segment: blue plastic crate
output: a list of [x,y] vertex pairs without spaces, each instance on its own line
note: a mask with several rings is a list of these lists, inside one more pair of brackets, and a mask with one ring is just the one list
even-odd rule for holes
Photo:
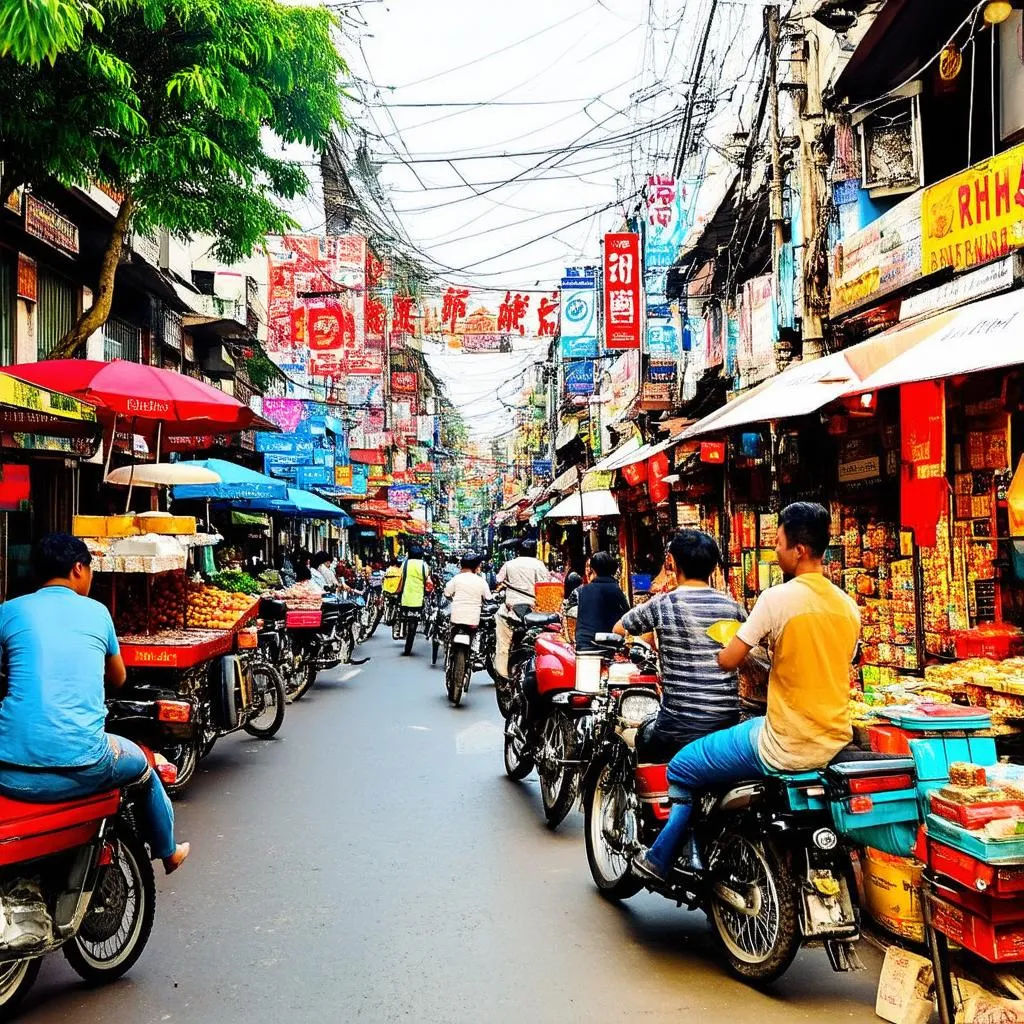
[[877,713],[899,727],[912,731],[938,732],[988,729],[991,724],[991,715],[984,709],[935,704],[930,707],[930,713],[918,706],[894,706],[878,708]]
[[1024,866],[1024,837],[1005,840],[987,840],[982,833],[968,830],[931,812],[927,817],[927,832],[941,842],[988,864]]

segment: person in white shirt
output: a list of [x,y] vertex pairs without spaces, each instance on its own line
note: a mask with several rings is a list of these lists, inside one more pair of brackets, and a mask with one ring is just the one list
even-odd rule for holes
[[452,600],[451,615],[452,625],[466,626],[474,633],[479,626],[483,602],[491,599],[491,591],[485,579],[480,575],[479,570],[482,560],[481,556],[471,553],[464,556],[461,561],[461,571],[448,582],[444,590],[444,596]]
[[518,618],[517,612],[527,612],[533,610],[536,598],[535,583],[548,581],[549,575],[546,565],[536,557],[537,546],[535,541],[525,540],[519,544],[519,556],[505,563],[497,574],[498,589],[504,589],[505,607],[496,619],[496,644],[495,669],[503,678],[508,678],[508,660],[513,632],[512,620]]

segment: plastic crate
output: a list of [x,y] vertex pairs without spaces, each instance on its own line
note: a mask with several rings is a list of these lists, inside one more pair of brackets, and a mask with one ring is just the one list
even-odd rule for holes
[[1024,837],[1002,840],[990,840],[979,834],[966,829],[931,812],[927,817],[927,825],[929,837],[933,837],[961,852],[965,853],[987,864],[1024,867]]
[[1024,865],[1017,867],[997,866],[986,863],[937,839],[934,835],[927,835],[926,840],[926,859],[933,872],[957,882],[966,887],[985,892],[996,898],[1021,898],[1024,893]]
[[875,752],[903,756],[910,756],[909,738],[920,738],[920,733],[911,732],[892,725],[886,726],[869,726],[867,731],[871,750]]
[[922,704],[913,706],[894,706],[878,708],[878,716],[888,719],[893,725],[905,729],[924,732],[957,731],[968,729],[986,729],[990,727],[991,717],[986,710],[979,708],[970,708],[949,704]]
[[291,629],[319,628],[322,622],[322,610],[289,610],[286,614],[286,628]]
[[977,830],[982,828],[989,822],[1009,817],[1024,816],[1024,804],[1018,801],[997,801],[989,803],[961,804],[945,799],[937,793],[930,793],[930,809],[936,814],[969,830]]
[[955,902],[950,888],[939,886],[938,891],[948,898],[942,898],[936,894],[929,894],[933,927],[961,946],[991,963],[1019,962],[1024,960],[1024,921],[994,922]]
[[981,626],[971,630],[960,630],[953,634],[956,657],[961,660],[976,657],[985,657],[1001,660],[1020,653],[1024,650],[1024,640],[1019,630],[1011,630],[1004,627],[989,627]]

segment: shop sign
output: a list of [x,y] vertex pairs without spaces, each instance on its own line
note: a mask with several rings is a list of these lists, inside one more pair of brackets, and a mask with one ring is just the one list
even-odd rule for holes
[[461,346],[463,351],[467,353],[505,352],[511,351],[511,343],[502,335],[494,333],[477,333],[475,334],[464,334],[461,338]]
[[296,478],[298,487],[305,490],[311,490],[312,488],[330,484],[334,482],[334,476],[333,467],[321,465],[303,465],[297,467]]
[[568,273],[561,281],[560,320],[560,351],[563,359],[580,358],[591,358],[597,355],[597,304],[596,279],[587,267],[585,272],[574,274]]
[[1024,245],[1024,144],[1010,149],[924,190],[922,202],[922,273],[929,274],[948,268],[963,270],[995,260]]
[[1011,288],[1019,276],[1019,257],[1012,256],[1003,260],[978,269],[902,301],[900,308],[900,320],[907,320],[921,316],[934,314]]
[[5,208],[9,211],[19,216],[22,212],[24,190],[21,185],[12,191],[5,201]]
[[593,359],[579,359],[565,364],[564,373],[565,390],[567,395],[580,395],[585,396],[594,394],[595,378],[595,364]]
[[539,477],[550,477],[552,472],[552,464],[550,459],[534,459],[532,463],[532,471],[534,476]]
[[674,388],[673,384],[648,381],[644,382],[642,386],[641,399],[643,403],[671,404],[673,398],[673,392]]
[[29,469],[27,465],[12,464],[0,465],[0,511],[8,512],[21,510],[25,508],[30,499],[30,482]]
[[37,302],[38,286],[37,262],[19,251],[17,263],[17,296],[22,299],[33,302]]
[[[751,383],[776,373],[775,344],[777,333],[777,320],[772,275],[768,274],[748,281],[744,283],[741,296],[739,349],[737,355],[737,364],[740,371],[745,373],[745,383]],[[693,332],[696,338],[706,337],[706,328],[702,319],[699,329]]]
[[879,478],[881,474],[880,460],[878,456],[869,457],[839,464],[838,471],[838,482],[845,483]]
[[605,344],[608,349],[639,349],[641,345],[641,267],[638,235],[634,233],[609,233],[604,238],[604,290]]
[[6,374],[0,373],[0,404],[66,419],[91,423],[96,423],[96,408],[70,396],[48,390],[19,380]]
[[398,371],[391,372],[391,389],[393,393],[400,394],[413,394],[417,393],[418,379],[416,372]]
[[37,198],[31,194],[24,196],[24,229],[26,233],[40,239],[50,245],[73,255],[79,254],[79,232],[77,226],[55,208]]
[[835,317],[876,301],[922,278],[922,192],[917,192],[900,202],[863,229],[854,232],[840,242],[833,251],[833,280],[830,313]]
[[614,483],[615,471],[591,471],[586,473],[583,479],[582,490],[586,493],[610,490]]

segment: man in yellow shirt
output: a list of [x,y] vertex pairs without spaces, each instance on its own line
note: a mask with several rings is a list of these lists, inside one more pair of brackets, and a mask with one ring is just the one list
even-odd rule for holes
[[671,760],[668,770],[673,809],[669,820],[650,850],[633,862],[638,873],[661,880],[666,878],[678,856],[686,836],[694,792],[780,771],[807,771],[825,766],[853,738],[848,708],[850,666],[859,636],[860,620],[856,603],[823,576],[822,558],[830,540],[830,515],[822,505],[800,502],[788,506],[780,515],[776,547],[779,564],[789,581],[762,593],[749,617],[718,657],[721,669],[735,671],[752,649],[766,639],[772,654],[766,715],[709,735],[690,744]]

